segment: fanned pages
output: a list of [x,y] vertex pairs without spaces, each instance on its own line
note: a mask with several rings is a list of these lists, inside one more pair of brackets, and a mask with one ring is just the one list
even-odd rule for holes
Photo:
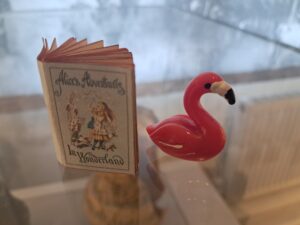
[[58,161],[64,166],[82,169],[87,169],[108,172],[115,172],[135,174],[137,169],[138,161],[136,121],[136,106],[134,64],[132,54],[125,48],[121,48],[117,45],[105,47],[103,41],[99,41],[89,44],[86,39],[78,41],[73,37],[58,46],[55,38],[49,47],[48,40],[43,39],[43,46],[37,58],[40,75],[43,88],[45,102],[48,108],[56,154]]

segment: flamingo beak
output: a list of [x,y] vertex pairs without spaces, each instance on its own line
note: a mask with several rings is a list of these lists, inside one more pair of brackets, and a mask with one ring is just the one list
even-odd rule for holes
[[230,88],[227,92],[224,97],[225,97],[229,104],[231,105],[235,104],[235,96],[234,92],[232,88]]
[[216,93],[224,97],[228,102],[231,105],[235,104],[235,95],[233,90],[229,84],[227,82],[223,81],[218,81],[220,82],[214,82],[211,86],[210,88],[211,92]]

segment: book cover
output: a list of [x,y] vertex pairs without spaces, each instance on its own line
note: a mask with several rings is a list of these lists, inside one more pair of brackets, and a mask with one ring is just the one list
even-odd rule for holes
[[89,44],[85,41],[78,42],[74,39],[69,40],[57,48],[55,39],[49,49],[46,39],[42,50],[38,57],[38,63],[43,89],[45,101],[48,108],[57,158],[60,163],[68,167],[110,172],[117,172],[133,174],[136,172],[138,160],[137,151],[136,108],[134,65],[131,53],[126,49],[122,49],[117,46],[104,47],[102,41]]

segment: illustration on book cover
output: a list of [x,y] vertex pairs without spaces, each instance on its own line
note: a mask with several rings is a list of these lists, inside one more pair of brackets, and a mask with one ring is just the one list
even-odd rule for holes
[[98,149],[102,149],[108,151],[113,151],[116,149],[115,145],[109,142],[112,138],[116,136],[114,116],[113,111],[109,107],[107,103],[100,101],[96,103],[92,102],[89,107],[91,115],[89,121],[86,126],[90,130],[89,135],[85,135],[81,133],[81,127],[85,122],[87,118],[79,117],[79,111],[75,104],[76,94],[72,93],[69,98],[69,102],[66,107],[67,116],[71,138],[70,142],[72,146],[79,148],[92,147],[92,150]]
[[126,136],[128,127],[127,125],[128,121],[126,86],[126,79],[118,74],[106,76],[98,71],[94,72],[89,72],[85,71],[80,73],[76,70],[66,70],[55,68],[51,72],[52,85],[58,118],[58,122],[61,132],[65,155],[67,163],[75,165],[83,165],[94,166],[111,169],[124,169],[128,168],[128,137]]

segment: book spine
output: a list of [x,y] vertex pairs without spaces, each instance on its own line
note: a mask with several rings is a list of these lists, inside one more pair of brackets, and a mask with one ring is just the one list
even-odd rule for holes
[[135,70],[133,66],[132,73],[132,78],[131,82],[133,94],[132,93],[133,105],[133,119],[134,127],[133,125],[134,133],[134,163],[135,167],[134,170],[134,174],[136,174],[138,173],[139,163],[139,159],[138,142],[138,134],[137,128],[138,126],[137,121],[137,117],[136,94],[136,89],[135,74]]
[[38,67],[40,75],[41,80],[45,103],[48,110],[48,114],[50,122],[51,131],[55,149],[57,159],[62,165],[66,166],[66,163],[64,155],[64,151],[62,145],[62,141],[59,134],[60,134],[56,117],[53,103],[54,101],[52,93],[50,87],[49,82],[46,78],[47,74],[47,72],[45,69],[45,65],[42,61],[38,61]]

